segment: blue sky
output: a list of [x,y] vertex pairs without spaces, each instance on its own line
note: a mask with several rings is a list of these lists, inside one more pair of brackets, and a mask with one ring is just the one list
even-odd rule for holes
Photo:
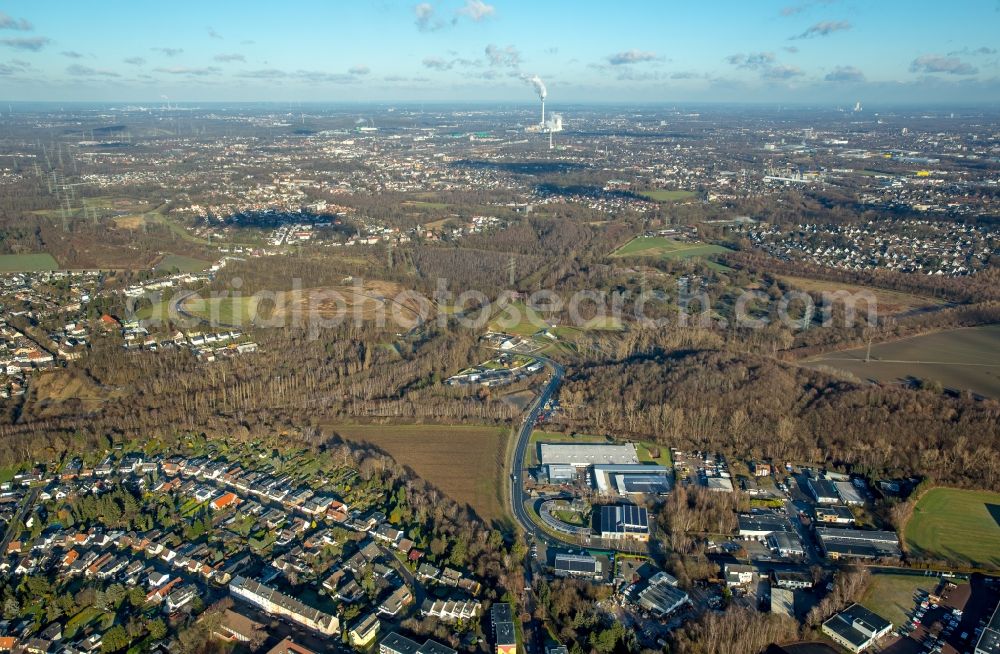
[[228,101],[531,101],[534,92],[525,79],[536,74],[548,84],[550,101],[696,102],[705,101],[816,102],[841,104],[906,102],[963,103],[1000,102],[1000,0],[894,1],[890,0],[595,1],[429,0],[422,2],[311,0],[257,1],[33,0],[0,2],[0,99],[72,101]]

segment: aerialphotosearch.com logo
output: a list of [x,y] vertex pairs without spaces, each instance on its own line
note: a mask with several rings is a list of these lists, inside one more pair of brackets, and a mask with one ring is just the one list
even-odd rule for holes
[[503,291],[494,297],[475,289],[453,292],[446,279],[437,279],[435,291],[429,296],[413,290],[396,290],[355,278],[350,285],[304,289],[301,279],[293,279],[290,290],[242,293],[242,279],[233,277],[226,289],[206,291],[176,290],[167,297],[158,289],[129,299],[126,316],[148,328],[169,327],[186,330],[260,328],[294,328],[307,330],[311,337],[318,337],[321,331],[348,324],[401,331],[415,330],[433,323],[479,330],[491,325],[494,330],[522,329],[526,323],[539,329],[561,326],[583,329],[633,327],[645,328],[690,327],[709,329],[762,329],[776,323],[793,331],[819,327],[854,327],[860,319],[869,327],[878,323],[877,297],[869,291],[825,291],[818,296],[797,290],[774,295],[758,290],[745,290],[737,296],[713,300],[705,288],[682,277],[671,294],[665,288],[643,288],[639,290],[579,290],[568,294],[546,289],[531,292]]

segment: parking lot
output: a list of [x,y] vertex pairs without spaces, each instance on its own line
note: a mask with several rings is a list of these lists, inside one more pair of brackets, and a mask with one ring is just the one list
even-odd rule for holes
[[1000,599],[1000,588],[992,581],[977,575],[968,582],[951,583],[944,579],[936,586],[937,594],[919,590],[912,599],[913,606],[907,613],[909,621],[897,627],[895,638],[884,647],[883,651],[893,654],[917,654],[921,653],[960,654],[973,651],[980,634]]

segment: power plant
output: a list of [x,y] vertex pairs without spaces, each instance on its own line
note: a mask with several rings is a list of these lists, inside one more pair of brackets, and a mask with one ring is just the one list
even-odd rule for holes
[[532,125],[526,128],[526,131],[531,132],[549,133],[549,145],[550,149],[553,147],[552,134],[563,130],[562,114],[552,113],[550,117],[546,122],[545,111],[545,102],[547,95],[547,90],[545,84],[537,74],[528,80],[534,87],[541,103],[541,121],[536,125]]

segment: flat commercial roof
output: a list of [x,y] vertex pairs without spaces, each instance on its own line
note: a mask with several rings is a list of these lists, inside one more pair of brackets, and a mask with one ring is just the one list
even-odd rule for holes
[[555,563],[555,569],[571,572],[597,574],[600,570],[600,565],[598,561],[595,557],[587,555],[577,555],[564,553],[556,554]]
[[415,654],[420,648],[419,644],[395,632],[391,632],[380,642],[380,646],[388,649],[399,654]]
[[582,467],[605,464],[639,464],[639,459],[635,445],[630,443],[624,444],[596,443],[540,443],[540,459],[542,464],[566,464]]
[[641,534],[648,533],[649,527],[648,512],[646,508],[633,505],[620,505],[616,506],[602,506],[600,516],[601,534],[614,533],[636,533]]
[[842,501],[849,504],[864,504],[864,499],[855,486],[850,482],[835,482],[835,487]]
[[764,534],[776,532],[790,532],[794,529],[787,514],[783,513],[758,513],[754,514],[742,514],[738,515],[738,525],[740,532],[748,532]]
[[595,464],[593,468],[595,484],[599,493],[608,494],[611,489],[615,487],[619,494],[638,493],[664,493],[670,491],[670,471],[664,466],[648,464]]
[[628,474],[615,474],[614,477],[617,491],[621,494],[665,494],[669,492],[671,487],[669,478],[666,474],[650,475]]
[[990,621],[982,633],[979,641],[976,647],[975,654],[1000,654],[1000,606],[999,604]]

